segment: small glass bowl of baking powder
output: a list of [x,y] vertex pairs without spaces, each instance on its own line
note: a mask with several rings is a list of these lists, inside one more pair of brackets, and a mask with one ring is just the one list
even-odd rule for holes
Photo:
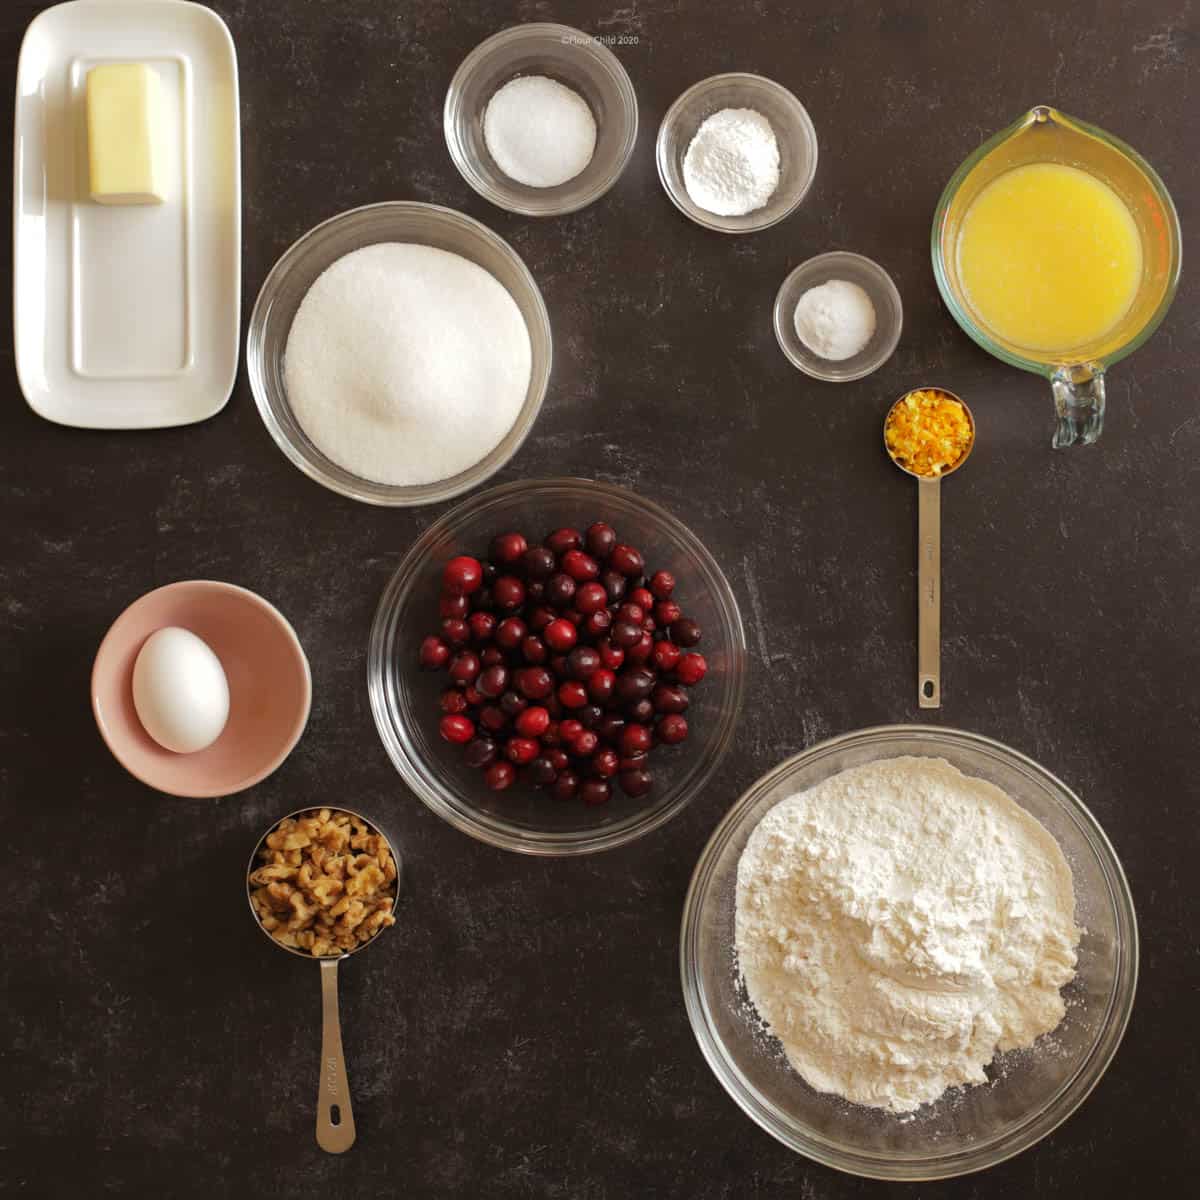
[[[781,222],[799,206],[813,182],[819,158],[815,127],[805,107],[788,88],[761,76],[745,73],[726,73],[707,78],[690,87],[670,106],[661,123],[656,141],[656,159],[659,176],[665,191],[677,208],[697,224],[714,231],[737,234],[756,232]],[[779,183],[765,206],[741,216],[720,216],[697,205],[690,197],[682,175],[685,155],[702,123],[724,109],[751,109],[768,119],[779,145]]]
[[[1131,892],[1116,853],[1094,816],[1063,782],[1026,756],[990,738],[951,728],[896,724],[856,731],[816,745],[783,762],[754,783],[729,810],[700,856],[685,902],[681,935],[681,972],[687,1014],[705,1059],[730,1096],[754,1121],[789,1148],[831,1167],[868,1178],[916,1181],[948,1178],[988,1168],[1032,1146],[1070,1116],[1096,1086],[1115,1055],[1132,1012],[1138,973],[1139,939]],[[999,1055],[987,1068],[988,1084],[953,1089],[912,1113],[896,1115],[814,1090],[788,1063],[777,1040],[763,1028],[737,968],[735,925],[738,872],[743,850],[762,818],[779,802],[849,768],[906,755],[945,759],[964,773],[996,785],[1054,836],[1073,873],[1077,923],[1082,931],[1075,977],[1061,990],[1067,1012],[1059,1026],[1029,1048]]]
[[[855,253],[839,250],[818,255],[797,266],[785,279],[777,294],[773,314],[774,329],[779,346],[792,364],[807,375],[826,382],[848,382],[870,375],[885,363],[895,351],[902,333],[903,311],[900,293],[886,270],[871,259]],[[869,298],[874,309],[875,329],[868,341],[855,355],[839,361],[821,357],[800,339],[795,322],[797,304],[806,292],[832,280],[843,280],[862,288]]]
[[[475,48],[459,66],[447,91],[443,119],[445,139],[452,161],[468,184],[485,199],[508,211],[538,217],[561,215],[584,208],[603,196],[617,181],[630,159],[638,129],[637,99],[630,78],[619,60],[598,38],[567,26],[540,22],[515,26],[492,36]],[[495,92],[518,76],[543,76],[566,86],[586,102],[596,122],[596,144],[590,161],[578,175],[555,187],[534,187],[516,181],[502,171],[488,149],[483,130],[484,113]]]

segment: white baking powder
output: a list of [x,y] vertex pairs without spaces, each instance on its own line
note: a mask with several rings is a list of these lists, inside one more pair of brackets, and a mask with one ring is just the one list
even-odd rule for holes
[[833,279],[808,290],[801,296],[794,313],[794,324],[797,335],[806,347],[821,358],[833,361],[841,361],[855,356],[866,347],[876,329],[876,313],[869,295],[860,285],[849,281]]
[[581,174],[593,157],[597,135],[596,122],[586,101],[569,87],[545,76],[522,76],[510,80],[493,95],[484,112],[483,131],[486,147],[497,165],[509,177],[525,185],[540,188],[559,186]]
[[347,471],[384,484],[417,485],[448,478],[479,462],[506,436],[523,406],[531,375],[531,340],[519,308],[505,287],[486,270],[456,254],[421,244],[382,243],[362,248],[336,261],[316,280],[300,304],[289,334],[283,366],[288,401],[300,426],[320,451]]
[[753,831],[739,862],[736,904],[736,944],[740,971],[758,1013],[781,1043],[792,1065],[812,1087],[862,1104],[904,1113],[936,1099],[952,1086],[985,1082],[985,1067],[998,1051],[1028,1046],[1058,1025],[1065,1011],[1059,989],[1073,977],[1080,933],[1075,924],[1072,873],[1054,837],[997,786],[963,774],[944,760],[902,757],[852,768],[777,804]]
[[688,194],[694,204],[716,215],[735,216],[745,215],[764,207],[778,187],[780,176],[780,155],[775,134],[768,119],[753,109],[723,109],[704,120],[689,145],[683,160],[683,179]]

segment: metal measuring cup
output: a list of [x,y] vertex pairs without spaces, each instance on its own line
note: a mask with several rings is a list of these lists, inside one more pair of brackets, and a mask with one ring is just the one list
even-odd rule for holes
[[[924,709],[939,708],[941,699],[940,665],[941,555],[941,481],[959,469],[970,456],[976,441],[976,425],[970,409],[959,396],[944,387],[924,386],[907,390],[889,408],[884,420],[884,448],[889,458],[898,468],[918,481],[918,705]],[[924,476],[912,470],[901,462],[887,443],[887,427],[893,411],[911,395],[922,390],[946,396],[960,404],[970,425],[970,441],[961,457],[938,475]]]
[[317,1103],[316,1141],[323,1150],[335,1154],[345,1152],[354,1144],[356,1133],[341,1035],[337,979],[339,962],[376,942],[387,926],[353,949],[333,956],[315,958],[307,951],[287,946],[275,939],[263,925],[251,898],[250,877],[261,863],[258,855],[267,838],[285,821],[318,811],[323,807],[355,817],[386,840],[396,867],[395,889],[398,897],[402,871],[402,862],[394,840],[375,822],[344,806],[310,806],[292,812],[272,823],[256,843],[247,868],[247,898],[255,924],[274,946],[298,957],[319,963],[321,974],[322,1014],[322,1038]]

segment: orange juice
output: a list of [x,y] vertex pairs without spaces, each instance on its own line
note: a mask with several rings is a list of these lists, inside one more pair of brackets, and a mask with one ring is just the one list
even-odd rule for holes
[[1136,296],[1142,271],[1142,246],[1136,222],[1123,200],[1102,180],[1082,170],[1059,163],[1045,162],[1014,167],[993,180],[975,197],[962,220],[956,247],[958,272],[967,301],[978,320],[1006,342],[1037,352],[1063,353],[1094,343],[1120,322]]

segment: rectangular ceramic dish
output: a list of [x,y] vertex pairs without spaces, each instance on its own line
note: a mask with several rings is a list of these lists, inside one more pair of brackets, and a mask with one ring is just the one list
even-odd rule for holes
[[[18,378],[30,407],[50,421],[86,428],[125,429],[174,426],[204,420],[224,407],[235,381],[240,333],[241,202],[239,97],[236,57],[230,32],[216,12],[187,0],[71,0],[42,12],[28,27],[18,64],[14,153],[14,329]],[[84,96],[87,72],[101,62],[146,62],[159,74],[169,130],[168,197],[164,205],[111,207],[90,202]]]

